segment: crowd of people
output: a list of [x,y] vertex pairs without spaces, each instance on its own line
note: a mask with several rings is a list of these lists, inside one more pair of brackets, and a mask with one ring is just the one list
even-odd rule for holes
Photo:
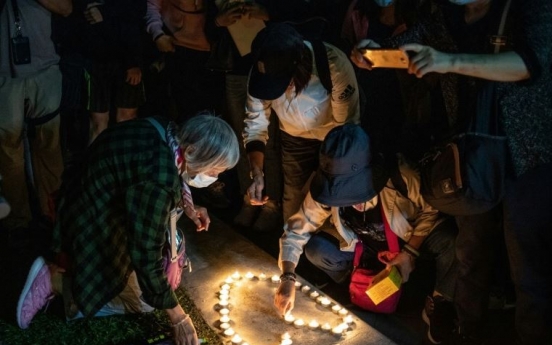
[[[43,222],[52,232],[52,244],[31,266],[15,311],[18,325],[24,329],[53,296],[63,295],[67,319],[165,310],[172,324],[175,345],[199,344],[193,322],[179,304],[166,268],[167,233],[174,213],[185,213],[201,231],[208,229],[211,194],[224,192],[224,183],[216,180],[232,169],[235,179],[224,179],[238,190],[244,201],[233,223],[260,233],[279,223],[283,225],[278,263],[283,275],[273,303],[282,315],[294,308],[296,269],[301,253],[328,278],[339,284],[349,283],[355,247],[359,240],[367,250],[363,264],[384,269],[377,254],[388,250],[386,227],[397,237],[401,248],[385,265],[397,267],[405,284],[414,272],[419,255],[435,259],[436,279],[423,311],[431,343],[482,344],[486,336],[485,323],[498,248],[505,241],[509,270],[516,294],[516,342],[520,344],[551,344],[552,262],[545,253],[552,244],[552,40],[552,3],[548,0],[273,0],[240,1],[226,0],[0,0],[0,189],[11,208],[0,222],[1,230],[14,235]],[[494,83],[496,111],[508,145],[506,193],[502,202],[491,210],[472,215],[450,216],[429,205],[420,194],[419,160],[433,146],[463,130],[475,112],[478,96],[485,83]],[[365,49],[401,49],[409,58],[407,69],[378,68],[362,54]]]

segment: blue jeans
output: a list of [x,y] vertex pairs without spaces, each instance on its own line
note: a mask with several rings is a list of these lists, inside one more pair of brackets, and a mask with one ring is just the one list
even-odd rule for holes
[[505,238],[511,269],[512,278],[515,285],[517,298],[516,309],[516,330],[521,344],[552,344],[552,260],[550,252],[552,248],[552,162],[535,168],[507,184],[507,193],[504,203],[504,222]]
[[[429,255],[436,260],[436,280],[434,290],[439,291],[446,299],[453,300],[457,272],[457,263],[455,255],[455,240],[457,233],[457,228],[452,220],[447,220],[438,225],[425,239],[421,248],[421,254],[425,256]],[[311,238],[304,249],[305,254],[308,260],[327,274],[333,280],[337,283],[345,282],[352,270],[352,265],[354,256],[354,252],[344,252],[340,250],[336,241],[331,240],[325,235],[315,234]]]

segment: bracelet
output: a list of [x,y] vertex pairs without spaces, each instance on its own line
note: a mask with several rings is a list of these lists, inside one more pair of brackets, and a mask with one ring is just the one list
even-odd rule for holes
[[282,282],[287,281],[291,281],[296,282],[296,274],[292,272],[286,272],[282,274],[281,273],[280,280]]
[[418,258],[420,255],[419,251],[418,251],[409,245],[407,244],[406,243],[403,247],[403,250],[415,258]]
[[189,319],[189,315],[186,315],[184,318],[177,322],[173,324],[172,325],[173,329],[174,328],[184,323]]

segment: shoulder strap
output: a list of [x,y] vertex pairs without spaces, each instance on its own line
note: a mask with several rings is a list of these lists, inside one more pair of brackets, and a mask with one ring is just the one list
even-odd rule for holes
[[165,143],[167,142],[166,135],[166,130],[156,119],[151,117],[144,118],[149,122],[156,128],[159,133],[161,138]]
[[320,40],[311,40],[310,42],[312,45],[314,53],[316,67],[322,84],[327,91],[328,94],[331,94],[333,87],[328,59],[325,44]]
[[408,198],[408,189],[406,184],[403,178],[398,165],[397,158],[393,155],[391,159],[387,162],[387,166],[390,172],[390,178],[394,186],[399,193],[404,197]]

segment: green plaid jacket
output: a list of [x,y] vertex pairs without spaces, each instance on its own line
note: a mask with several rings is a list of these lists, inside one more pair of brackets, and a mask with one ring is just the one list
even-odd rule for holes
[[[73,261],[73,296],[80,311],[85,315],[94,315],[99,309],[122,291],[131,272],[135,270],[145,303],[159,309],[174,308],[178,302],[167,281],[162,264],[162,249],[166,239],[165,230],[170,211],[181,198],[179,175],[174,163],[174,156],[169,147],[162,140],[157,130],[147,120],[139,119],[118,124],[105,130],[90,147],[86,155],[86,160],[62,193],[54,236],[54,251],[65,251]],[[166,126],[167,122],[160,119],[161,124]]]

